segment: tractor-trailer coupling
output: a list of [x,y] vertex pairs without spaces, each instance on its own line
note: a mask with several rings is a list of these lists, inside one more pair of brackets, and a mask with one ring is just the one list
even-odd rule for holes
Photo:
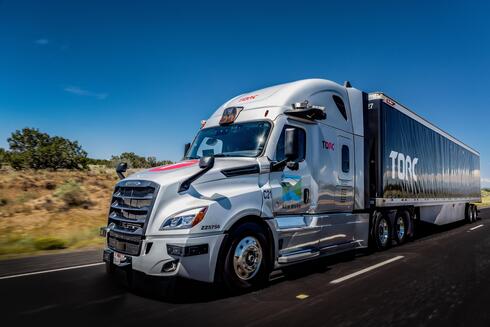
[[160,277],[180,276],[207,282],[222,282],[232,289],[246,289],[266,282],[271,271],[298,262],[368,246],[382,251],[395,243],[402,244],[412,237],[417,219],[442,224],[462,219],[472,222],[478,217],[475,203],[480,201],[479,156],[477,152],[382,93],[368,94],[354,88],[348,83],[341,85],[327,80],[309,79],[275,86],[240,95],[226,102],[203,123],[192,144],[186,145],[183,160],[178,163],[149,169],[124,177],[126,165],[119,165],[117,171],[122,180],[115,187],[110,206],[107,226],[101,229],[101,235],[107,238],[104,260],[109,274],[119,268]]

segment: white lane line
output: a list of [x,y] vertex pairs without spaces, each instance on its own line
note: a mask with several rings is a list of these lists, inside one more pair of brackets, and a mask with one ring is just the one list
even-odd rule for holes
[[330,284],[336,284],[352,278],[360,275],[388,264],[401,259],[405,257],[403,256],[397,256],[395,257],[390,259],[379,263],[361,270],[350,274],[345,276],[331,281]]
[[479,228],[485,226],[482,224],[479,225],[469,229],[471,231],[472,231]]
[[95,266],[102,265],[105,263],[103,262],[98,262],[100,263],[95,263],[83,265],[67,267],[55,269],[40,271],[33,272],[20,274],[5,276],[0,277],[0,280],[16,278],[21,277],[34,275],[43,274],[54,272],[69,270],[77,269]]

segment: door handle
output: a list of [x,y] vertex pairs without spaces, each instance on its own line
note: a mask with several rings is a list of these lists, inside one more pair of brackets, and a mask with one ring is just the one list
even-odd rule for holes
[[303,200],[305,204],[308,204],[310,200],[310,192],[308,188],[305,188],[303,192]]

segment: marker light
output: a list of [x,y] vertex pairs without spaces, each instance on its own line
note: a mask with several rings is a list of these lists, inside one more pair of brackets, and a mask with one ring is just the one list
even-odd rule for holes
[[219,122],[220,125],[224,125],[233,123],[235,121],[239,114],[243,109],[243,107],[230,107],[225,109],[224,110],[222,116]]
[[160,229],[161,230],[186,229],[194,227],[196,225],[204,219],[207,210],[208,207],[198,208],[186,211],[178,214],[178,215],[167,218],[161,226]]

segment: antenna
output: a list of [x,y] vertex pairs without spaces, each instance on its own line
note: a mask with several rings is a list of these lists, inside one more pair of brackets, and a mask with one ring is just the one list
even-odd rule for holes
[[349,88],[353,87],[352,86],[350,82],[349,81],[345,81],[344,83],[344,87]]

